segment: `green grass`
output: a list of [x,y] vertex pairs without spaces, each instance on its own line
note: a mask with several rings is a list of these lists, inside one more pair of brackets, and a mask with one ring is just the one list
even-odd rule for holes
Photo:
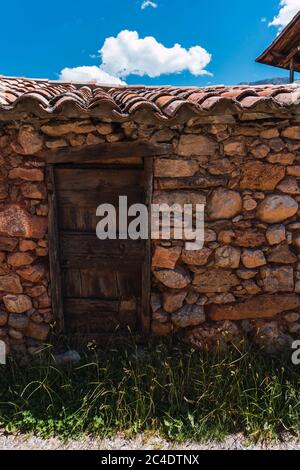
[[170,341],[164,342],[158,341],[141,348],[131,345],[109,348],[97,354],[91,350],[83,354],[81,365],[58,367],[53,363],[51,346],[44,352],[43,360],[31,360],[27,363],[10,360],[6,366],[1,366],[0,387],[0,427],[5,427],[8,432],[32,432],[43,436],[56,435],[63,438],[72,437],[85,433],[108,437],[118,431],[132,435],[138,432],[156,432],[165,437],[175,440],[191,439],[200,441],[212,438],[220,439],[230,433],[241,432],[254,439],[267,438],[271,439],[286,431],[300,435],[300,367],[293,366],[289,357],[269,357],[255,351],[243,352],[233,349],[223,354],[196,351]]

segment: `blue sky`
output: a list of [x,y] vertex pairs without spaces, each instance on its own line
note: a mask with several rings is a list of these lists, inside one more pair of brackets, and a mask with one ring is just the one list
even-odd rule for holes
[[[142,9],[143,0],[90,0],[86,2],[55,0],[49,2],[14,0],[13,4],[6,2],[1,5],[1,20],[0,38],[2,46],[0,52],[0,74],[7,75],[57,79],[63,69],[69,68],[61,77],[74,78],[81,77],[76,67],[85,66],[88,74],[103,73],[129,83],[185,85],[232,84],[244,81],[253,81],[276,76],[287,76],[288,72],[255,63],[255,58],[276,36],[279,27],[268,25],[277,16],[282,25],[296,7],[300,5],[300,0],[279,0],[152,0]],[[99,52],[104,43],[105,65],[100,69],[101,59]],[[182,48],[167,50],[176,43],[180,44]],[[142,41],[147,36],[153,37],[149,43]],[[138,75],[131,72],[138,63]],[[202,46],[197,49],[189,50],[192,46]],[[286,16],[282,8],[289,9]],[[203,74],[204,69],[213,75]],[[203,66],[195,67],[203,60]],[[105,43],[106,38],[113,39]],[[127,63],[123,64],[125,55]]]

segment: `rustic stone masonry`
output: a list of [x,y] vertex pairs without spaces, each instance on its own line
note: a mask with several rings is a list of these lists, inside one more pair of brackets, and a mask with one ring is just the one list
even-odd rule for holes
[[300,169],[300,127],[287,121],[257,121],[245,123],[203,125],[199,119],[190,121],[184,128],[160,131],[151,135],[152,139],[173,143],[174,153],[167,158],[156,158],[154,168],[155,183],[154,202],[185,203],[205,203],[205,247],[198,251],[186,251],[183,242],[154,242],[152,259],[153,279],[152,307],[153,315],[152,329],[155,334],[164,335],[179,332],[184,341],[207,350],[214,346],[224,347],[229,342],[242,342],[247,337],[270,352],[291,346],[292,340],[300,336],[300,280],[299,245],[300,233],[299,213],[300,189],[299,185]]
[[215,119],[192,118],[185,124],[164,125],[145,121],[143,124],[131,121],[121,123],[101,122],[97,119],[67,120],[50,120],[34,119],[21,122],[9,121],[0,123],[0,287],[1,305],[0,316],[0,339],[4,339],[11,350],[34,352],[39,343],[46,340],[55,321],[51,308],[51,288],[49,280],[47,237],[47,189],[45,176],[46,166],[44,161],[36,156],[41,150],[97,144],[103,142],[142,140],[172,144],[172,155],[154,158],[154,182],[153,203],[205,203],[205,247],[198,251],[185,251],[184,241],[153,241],[152,260],[153,285],[151,299],[152,318],[151,327],[153,334],[161,336],[178,333],[185,342],[204,349],[242,341],[247,337],[271,352],[290,346],[292,340],[300,337],[300,224],[299,217],[300,185],[300,125],[287,119],[268,118],[248,121],[234,121],[229,115]]

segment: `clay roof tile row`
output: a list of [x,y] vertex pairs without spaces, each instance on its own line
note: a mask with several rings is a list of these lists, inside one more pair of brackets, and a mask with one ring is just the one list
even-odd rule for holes
[[150,112],[161,120],[169,120],[177,116],[183,109],[195,114],[220,112],[224,110],[234,113],[240,113],[244,111],[273,112],[300,105],[300,87],[296,85],[229,86],[199,87],[173,87],[169,86],[161,87],[125,86],[111,87],[92,84],[81,85],[77,84],[18,78],[0,77],[0,113],[9,116],[10,113],[18,111],[27,111],[42,115],[55,114],[69,114],[71,110],[93,114],[105,108],[112,116],[119,118],[127,118],[138,111],[145,111]]

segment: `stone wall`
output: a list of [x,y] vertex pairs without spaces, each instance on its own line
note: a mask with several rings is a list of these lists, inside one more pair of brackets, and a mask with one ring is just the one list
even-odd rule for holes
[[152,319],[152,332],[157,335],[179,334],[189,344],[207,349],[217,344],[223,346],[228,342],[243,341],[246,336],[259,345],[273,351],[289,345],[293,339],[300,336],[300,263],[297,258],[300,247],[300,224],[298,220],[300,195],[300,125],[287,120],[273,118],[243,122],[235,121],[229,116],[222,119],[225,123],[205,123],[193,118],[186,123],[165,127],[156,123],[136,122],[112,123],[89,119],[60,121],[31,119],[24,122],[9,122],[0,124],[0,297],[0,339],[4,339],[12,350],[34,350],[40,341],[45,341],[55,320],[51,308],[47,243],[47,188],[45,182],[45,163],[35,155],[42,150],[139,139],[172,144],[173,154],[154,159],[154,203],[205,203],[205,247],[198,251],[186,251],[182,241],[153,241],[153,256],[152,260],[153,286],[151,299]]
[[183,128],[172,132],[168,130],[157,134],[162,141],[172,141],[175,153],[167,158],[157,158],[155,162],[155,181],[154,202],[205,203],[205,244],[203,249],[198,251],[186,251],[182,242],[153,241],[153,285],[152,304],[153,318],[152,329],[155,334],[164,335],[179,332],[185,342],[201,348],[208,349],[216,345],[223,347],[229,342],[243,342],[246,337],[271,352],[289,346],[300,334],[299,294],[300,290],[300,266],[298,253],[300,248],[300,228],[298,204],[300,200],[300,127],[288,121],[269,120],[244,123],[203,125],[194,120]]

